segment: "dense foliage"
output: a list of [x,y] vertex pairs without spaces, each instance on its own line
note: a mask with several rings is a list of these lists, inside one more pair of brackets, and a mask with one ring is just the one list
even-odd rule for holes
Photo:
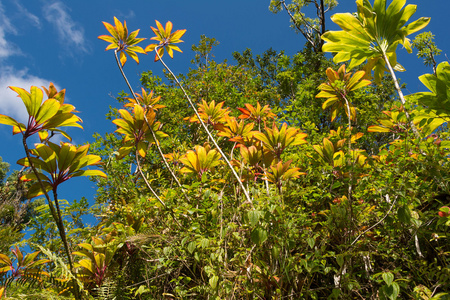
[[[343,30],[326,32],[324,13],[338,5],[336,1],[293,1],[289,4],[273,0],[271,11],[288,10],[294,28],[308,39],[305,48],[291,57],[271,49],[255,57],[250,49],[233,55],[237,64],[214,61],[213,48],[219,44],[215,39],[202,36],[198,45],[191,46],[196,55],[188,73],[175,76],[162,56],[166,53],[172,58],[186,30],[174,30],[171,22],[152,27],[154,43],[142,48],[138,30],[129,32],[125,22],[103,23],[109,34],[98,37],[109,43],[106,50],[112,50],[127,91],[117,97],[122,109],[111,108],[106,117],[118,127],[114,133],[96,134],[93,145],[56,144],[51,142],[53,131],[70,138],[60,127],[82,127],[74,106],[64,103],[64,91],[57,92],[53,85],[43,90],[32,86],[30,91],[17,87],[11,87],[25,104],[30,118],[26,125],[0,114],[0,123],[13,126],[13,133],[22,135],[26,157],[18,161],[25,168],[6,179],[8,165],[0,161],[0,298],[13,299],[434,299],[448,299],[450,287],[450,185],[450,141],[447,123],[450,119],[450,66],[448,62],[435,63],[439,52],[430,33],[420,35],[411,44],[407,36],[426,26],[428,18],[407,23],[417,7],[395,0],[388,7],[385,0],[357,0],[357,14],[336,14],[332,18]],[[394,72],[403,68],[397,61],[397,47],[400,43],[408,50],[419,49],[419,55],[434,72],[420,76],[425,92],[405,96]],[[58,185],[77,176],[90,176],[97,185],[96,204],[89,210],[86,198],[70,203],[57,197]],[[141,74],[141,93],[133,92],[124,71],[128,56],[139,63],[139,54],[152,52],[165,69],[166,78],[159,78],[150,71]],[[21,242],[32,249],[27,255],[18,246],[25,225],[35,229],[30,238]],[[318,18],[306,18],[302,10],[313,2],[317,6]],[[92,213],[99,221],[95,227],[86,227],[80,217]],[[41,142],[29,150],[26,138],[37,133]],[[331,60],[322,50],[337,53]]]

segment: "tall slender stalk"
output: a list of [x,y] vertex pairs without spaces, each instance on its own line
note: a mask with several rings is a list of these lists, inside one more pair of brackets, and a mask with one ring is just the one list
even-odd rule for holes
[[145,176],[145,175],[142,170],[140,163],[138,151],[137,152],[137,149],[135,154],[136,158],[137,168],[146,185],[151,192],[158,201],[165,207],[166,207],[166,205],[153,189]]
[[177,84],[183,92],[185,97],[188,101],[195,113],[197,117],[208,136],[211,140],[216,148],[223,158],[234,176],[238,182],[241,188],[244,193],[246,198],[249,203],[252,203],[252,201],[238,174],[236,172],[232,166],[230,162],[219,146],[204,122],[200,116],[194,104],[189,96],[181,84],[178,79],[169,67],[165,63],[162,59],[158,52],[158,51],[161,46],[155,48],[156,54],[160,61],[168,72],[171,74]]
[[[51,214],[57,226],[59,234],[63,243],[65,252],[69,263],[70,270],[76,278],[76,273],[74,268],[71,254],[67,239],[63,222],[58,202],[56,189],[53,189],[54,201],[55,201],[56,209],[50,197],[45,189],[44,185],[42,181],[39,176],[39,174],[31,159],[30,152],[29,148],[26,141],[26,137],[27,136],[23,135],[23,144],[29,164],[43,192],[49,206]],[[76,300],[81,299],[78,288],[74,283],[74,295]]]
[[[146,185],[151,192],[164,207],[167,208],[166,204],[162,201],[162,200],[153,189],[145,176],[145,175],[142,170],[140,163],[138,151],[136,149],[136,158],[137,166],[138,170]],[[181,225],[178,220],[173,213],[172,210],[169,209],[169,213],[173,216],[172,217],[179,226],[181,227]]]
[[420,135],[415,125],[411,119],[411,118],[406,107],[406,101],[403,94],[398,82],[397,78],[393,69],[386,54],[384,52],[383,54],[383,58],[388,68],[394,83],[395,88],[399,96],[400,100],[402,103],[405,113],[406,116],[409,122],[414,134],[416,138],[420,139]]
[[350,218],[352,222],[353,220],[353,215],[352,198],[353,170],[354,166],[354,162],[351,145],[351,135],[352,137],[351,130],[352,130],[351,125],[351,113],[349,101],[345,95],[341,93],[341,97],[345,100],[347,110],[348,118],[349,142],[348,140],[348,150],[351,157],[350,159],[351,165],[351,170],[349,173],[349,177],[348,198],[348,202],[350,206]]
[[[172,177],[180,188],[183,194],[187,201],[189,201],[189,198],[186,193],[184,189],[176,176],[168,163],[160,147],[155,133],[147,118],[146,114],[144,112],[144,119],[151,133],[154,140],[159,154]],[[119,61],[117,54],[117,49],[114,51],[116,62],[123,77],[133,97],[138,104],[141,105],[140,101],[137,98],[132,87],[131,86],[124,72],[121,64]],[[162,201],[158,198],[160,202]]]

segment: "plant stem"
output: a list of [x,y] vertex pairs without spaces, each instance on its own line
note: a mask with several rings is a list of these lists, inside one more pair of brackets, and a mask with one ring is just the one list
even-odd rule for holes
[[[46,190],[42,181],[39,176],[39,174],[33,163],[31,159],[30,152],[27,144],[25,134],[22,141],[28,161],[33,172],[36,177],[41,189],[43,192],[49,206],[51,214],[58,228],[58,231],[64,246],[70,269],[71,272],[76,276],[75,270],[73,266],[72,258],[66,237],[65,230],[61,215],[57,198],[56,189],[53,190],[55,204],[57,208],[56,210]],[[76,300],[81,299],[78,288],[74,283],[74,295]]]
[[[159,145],[159,143],[151,125],[150,125],[146,115],[144,112],[144,119],[151,133],[154,140],[159,154],[162,159],[164,164],[168,170],[172,177],[180,188],[183,194],[187,201],[189,201],[189,197],[187,195],[184,189],[168,163]],[[114,53],[115,55],[116,62],[123,77],[132,95],[136,102],[140,105],[142,105],[137,98],[132,87],[131,86],[127,78],[119,61],[117,54],[117,48]]]
[[351,129],[352,131],[351,124],[351,113],[349,101],[345,95],[341,93],[342,98],[345,100],[346,104],[348,119],[349,138],[348,145],[349,157],[350,155],[351,168],[352,168],[349,173],[349,178],[348,197],[348,201],[350,208],[350,220],[353,221],[353,216],[352,195],[352,191],[353,175],[354,161],[351,146]]
[[[145,176],[142,170],[140,163],[138,151],[136,149],[136,154],[135,152],[137,165],[138,170],[146,185],[151,192],[164,207],[167,208],[166,204],[164,203],[153,189]],[[173,213],[172,210],[169,209],[169,211],[173,218],[180,227],[181,227],[181,225]]]
[[159,46],[155,48],[156,54],[163,65],[166,69],[172,76],[177,84],[183,92],[185,97],[193,109],[197,117],[208,136],[211,140],[216,148],[223,158],[236,179],[245,195],[246,198],[249,203],[253,203],[249,195],[240,178],[232,166],[230,162],[221,149],[203,121],[198,112],[194,104],[181,84],[178,79],[175,75],[162,59],[158,52]]
[[393,69],[386,54],[384,52],[383,54],[383,58],[389,70],[394,83],[395,88],[399,96],[400,100],[401,101],[407,118],[413,131],[416,138],[420,139],[420,135],[415,125],[411,119],[406,107],[406,101],[403,94],[398,82],[397,78]]
[[53,190],[53,195],[59,222],[60,222],[59,227],[60,234],[62,239],[69,262],[69,265],[72,270],[74,269],[73,267],[72,256],[69,250],[69,246],[68,245],[66,236],[63,222],[61,212],[59,206],[57,194],[57,190],[55,187]]
[[149,183],[147,179],[144,174],[140,165],[139,155],[137,149],[135,154],[136,156],[136,158],[137,168],[146,185],[151,192],[164,207],[166,207],[166,205],[153,189]]
[[[359,240],[359,238],[367,232],[371,230],[384,221],[384,220],[389,214],[393,208],[397,200],[397,197],[399,196],[396,196],[391,206],[388,211],[384,216],[382,219],[381,219],[376,223],[368,228],[355,238],[355,240],[349,245],[352,246]],[[387,201],[389,200],[390,202],[390,198],[388,194],[385,195]]]

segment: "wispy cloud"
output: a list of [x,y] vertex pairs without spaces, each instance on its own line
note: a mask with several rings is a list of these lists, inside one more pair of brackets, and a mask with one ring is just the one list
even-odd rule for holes
[[11,43],[6,40],[6,34],[8,33],[12,34],[16,34],[17,32],[13,25],[11,24],[10,20],[6,14],[1,2],[0,3],[0,60],[4,59],[10,56],[15,54],[20,53],[20,52],[15,45]]
[[41,28],[41,23],[38,17],[27,10],[25,6],[24,6],[18,1],[14,1],[14,3],[18,10],[18,12],[22,18],[25,18],[29,20],[33,26],[38,27],[36,28]]
[[87,52],[89,51],[84,35],[84,31],[83,27],[75,22],[71,17],[68,12],[69,9],[60,1],[57,1],[50,4],[45,5],[43,10],[46,20],[53,25],[59,36],[61,43],[71,49],[76,49],[82,52]]
[[[18,98],[16,93],[7,87],[10,86],[15,86],[23,88],[29,91],[30,87],[34,85],[39,87],[44,86],[48,87],[50,82],[51,81],[28,74],[28,70],[16,70],[12,67],[2,67],[0,75],[0,113],[10,116],[21,122],[26,122],[28,115],[25,107],[19,96]],[[56,86],[57,90],[60,89]]]

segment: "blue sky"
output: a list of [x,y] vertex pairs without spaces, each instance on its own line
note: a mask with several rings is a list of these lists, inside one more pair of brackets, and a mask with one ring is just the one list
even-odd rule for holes
[[[149,26],[155,26],[155,18],[164,24],[169,20],[173,22],[175,29],[188,29],[183,39],[186,43],[180,44],[184,54],[176,53],[175,59],[165,59],[176,73],[186,73],[194,55],[190,49],[192,44],[196,44],[202,34],[216,38],[220,43],[214,53],[218,62],[227,59],[232,62],[232,52],[251,48],[254,54],[259,54],[271,47],[277,50],[285,50],[289,56],[302,49],[305,40],[290,29],[288,16],[284,11],[276,15],[267,10],[271,0],[239,0],[217,1],[196,0],[146,1],[99,0],[95,1],[21,0],[0,0],[0,112],[21,120],[25,119],[25,109],[19,98],[6,86],[18,86],[29,90],[30,86],[47,86],[51,81],[60,89],[65,88],[67,101],[76,106],[83,121],[84,130],[76,129],[68,130],[77,145],[92,140],[92,133],[97,132],[102,133],[115,131],[115,126],[104,118],[110,105],[117,106],[113,97],[126,88],[115,63],[112,51],[105,52],[106,42],[98,40],[97,36],[107,33],[101,22],[113,23],[113,16],[127,21],[129,30],[141,29],[139,36],[147,38],[153,36]],[[435,33],[438,47],[444,51],[437,62],[445,60],[444,54],[450,52],[450,40],[448,36],[450,1],[426,0],[406,1],[419,5],[412,21],[421,16],[431,17],[431,23],[425,30]],[[424,89],[417,79],[421,74],[430,72],[415,55],[399,49],[398,56],[399,62],[407,69],[406,73],[398,75],[409,85],[406,94]],[[0,156],[14,168],[18,168],[15,162],[24,156],[20,136],[11,136],[11,127],[0,125]],[[134,88],[139,89],[139,73],[151,69],[157,74],[162,74],[160,64],[154,62],[152,54],[142,58],[139,65],[129,60],[124,68]],[[64,192],[59,195],[69,200],[78,199],[83,195],[92,200],[94,189],[90,181],[77,178],[65,184]],[[334,12],[353,12],[357,9],[354,1],[343,0]],[[338,29],[332,22],[328,21],[328,29]],[[148,41],[141,43],[147,45]]]

